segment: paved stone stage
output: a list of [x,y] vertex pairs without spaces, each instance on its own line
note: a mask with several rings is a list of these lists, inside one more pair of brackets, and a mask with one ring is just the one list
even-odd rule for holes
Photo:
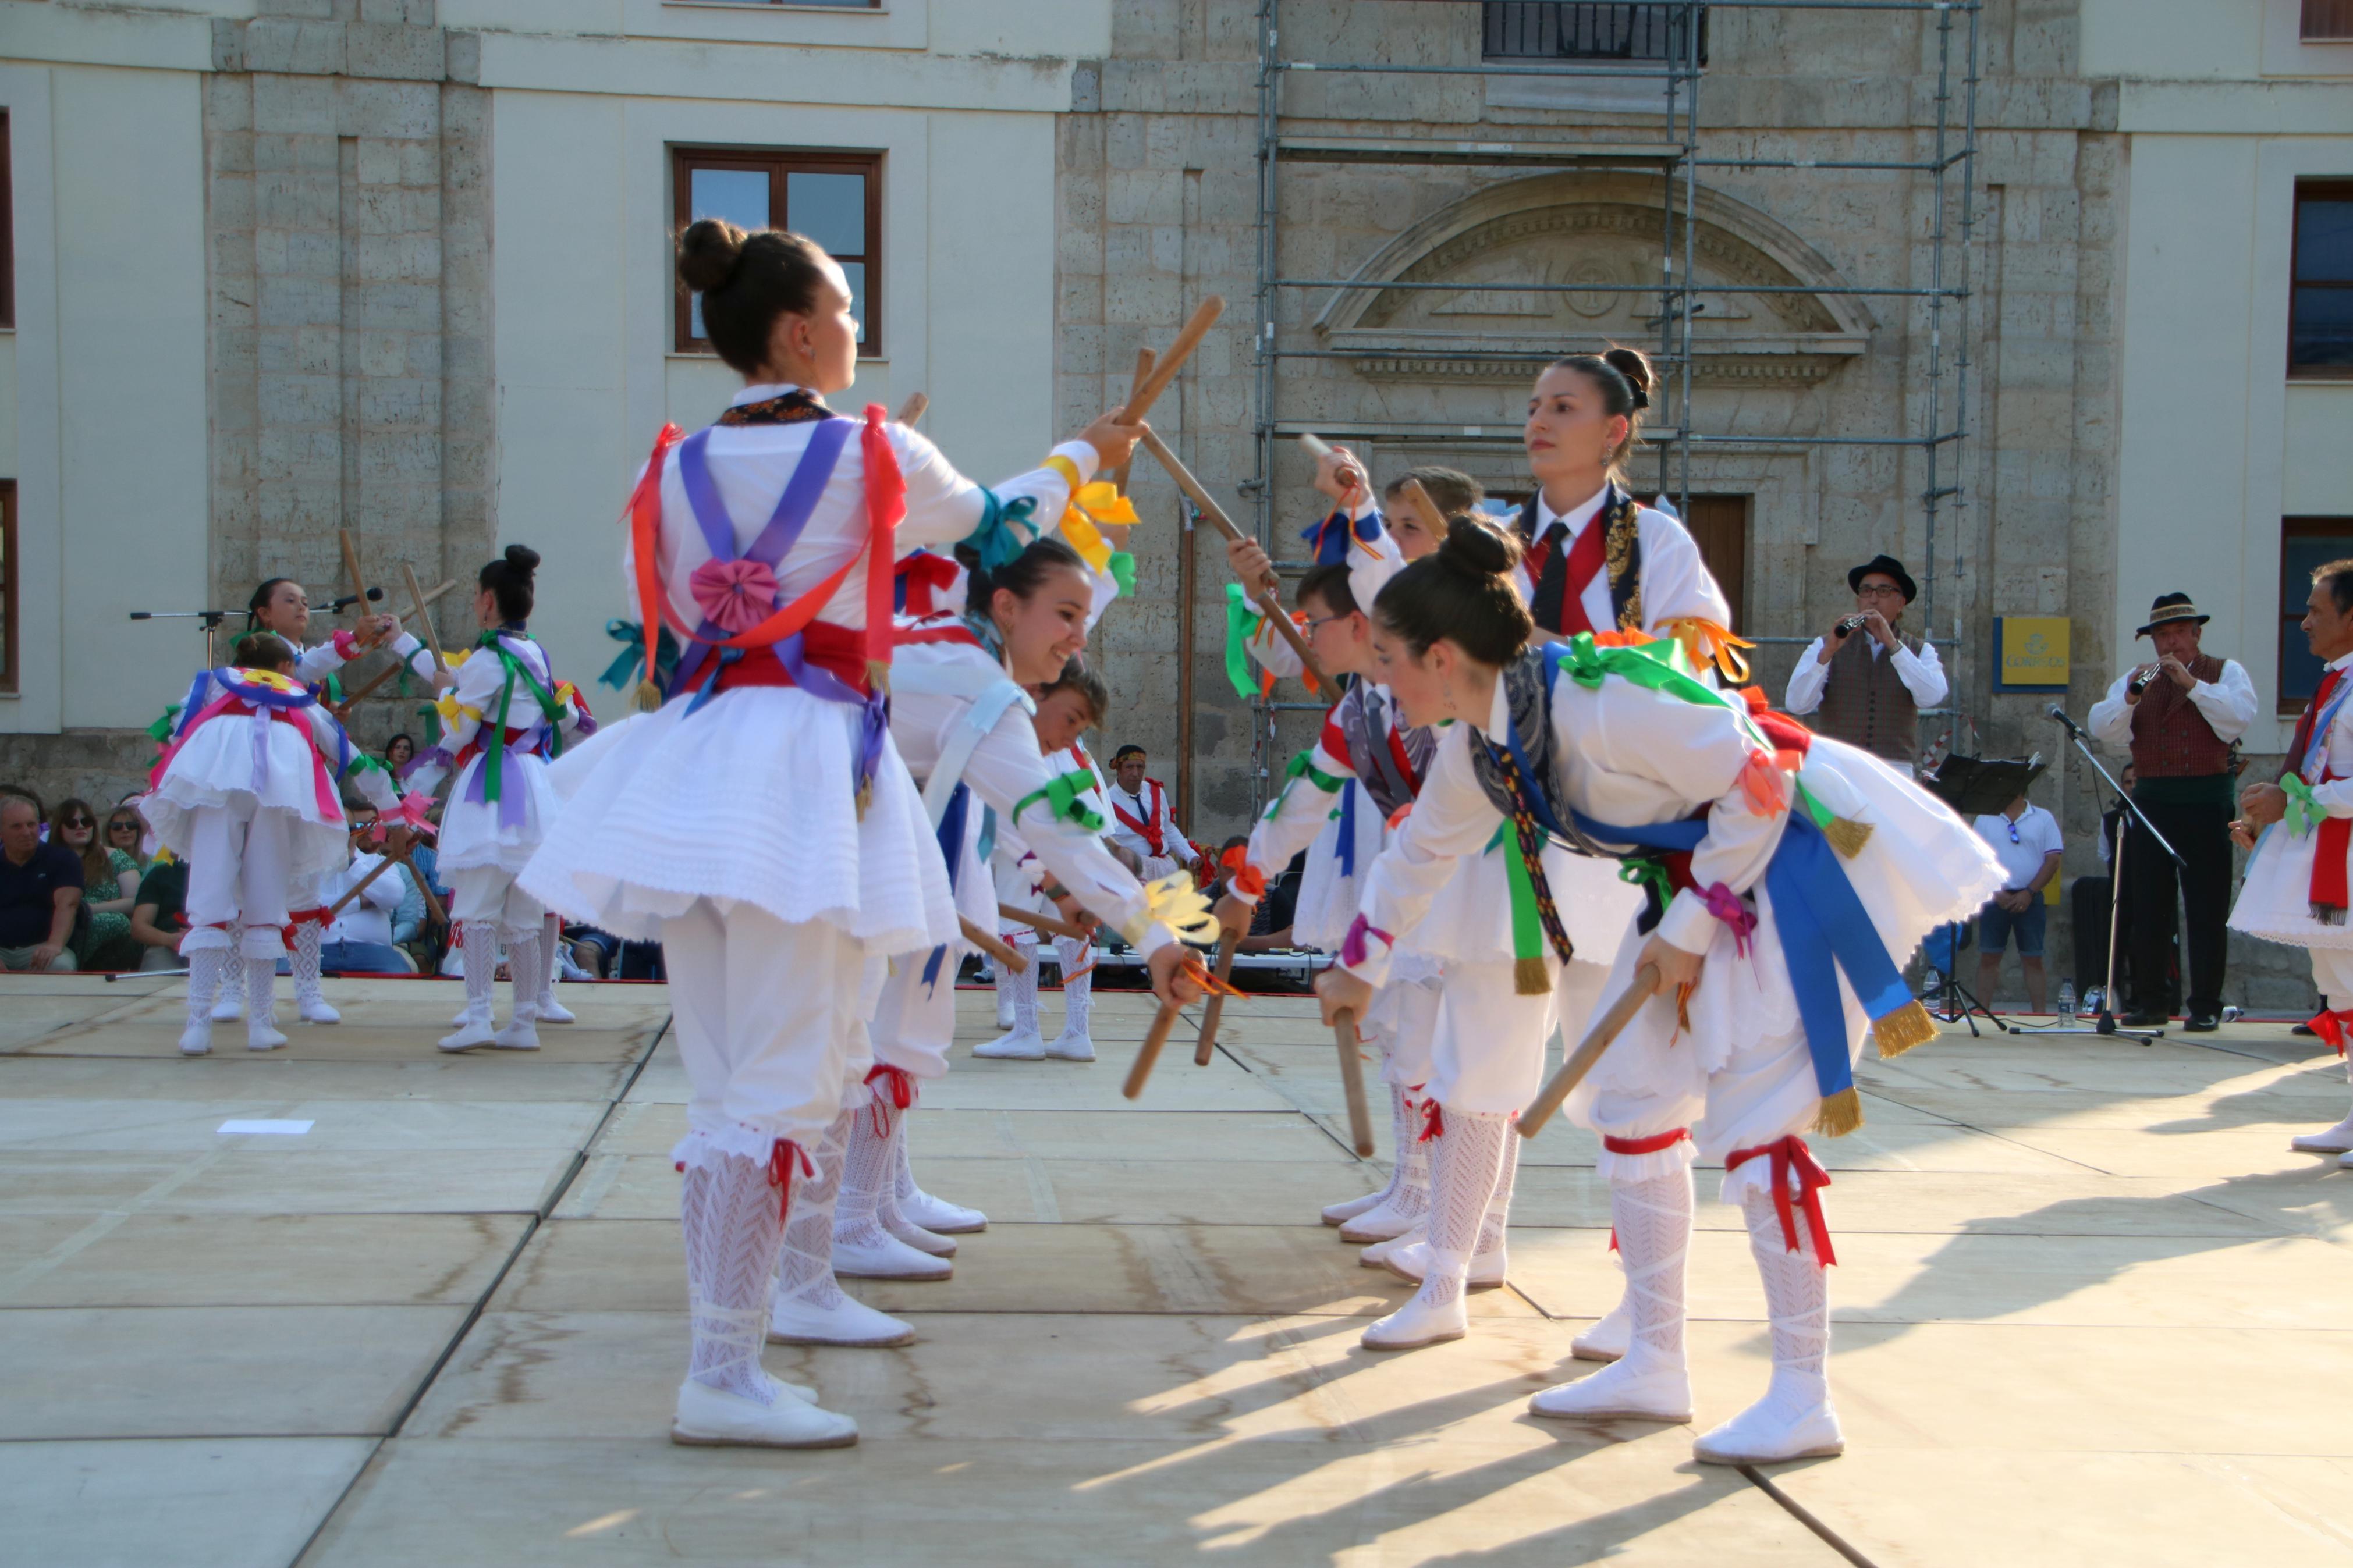
[[[458,990],[442,983],[329,983],[347,1021],[254,1058],[227,1025],[212,1058],[179,1059],[175,983],[9,976],[0,983],[0,1504],[12,1562],[105,1565],[813,1563],[1428,1563],[1837,1564],[1840,1552],[1802,1515],[1873,1564],[2353,1563],[2353,1176],[2285,1142],[2343,1114],[2348,1091],[2333,1056],[2271,1024],[2158,1044],[1957,1036],[1865,1071],[1867,1126],[1822,1150],[1838,1247],[1834,1374],[1851,1454],[1751,1476],[1693,1464],[1689,1427],[1560,1426],[1524,1415],[1528,1393],[1569,1375],[1568,1339],[1615,1297],[1591,1141],[1558,1126],[1525,1149],[1507,1289],[1477,1297],[1468,1340],[1407,1355],[1368,1355],[1356,1335],[1405,1291],[1314,1221],[1316,1208],[1380,1180],[1344,1149],[1333,1048],[1303,999],[1237,1003],[1211,1068],[1173,1046],[1140,1104],[1117,1093],[1149,1005],[1106,994],[1095,1011],[1099,1064],[958,1062],[914,1117],[914,1152],[927,1186],[991,1213],[944,1285],[863,1288],[864,1299],[917,1321],[922,1342],[899,1352],[769,1351],[766,1363],[860,1420],[860,1447],[811,1456],[672,1447],[665,1431],[687,1331],[670,1148],[686,1098],[659,987],[566,987],[580,1020],[535,1056],[437,1054]],[[1702,1172],[1691,1337],[1700,1425],[1730,1415],[1764,1386],[1762,1300],[1736,1221]],[[302,1135],[222,1135],[223,1121],[309,1120]],[[959,999],[965,1046],[991,1033],[987,993]]]

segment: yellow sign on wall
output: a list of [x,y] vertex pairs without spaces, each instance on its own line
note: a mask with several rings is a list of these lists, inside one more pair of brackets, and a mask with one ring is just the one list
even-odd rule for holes
[[2063,616],[2001,616],[1995,621],[1997,659],[1995,687],[1996,691],[2048,691],[2066,689],[2070,679],[2070,620]]

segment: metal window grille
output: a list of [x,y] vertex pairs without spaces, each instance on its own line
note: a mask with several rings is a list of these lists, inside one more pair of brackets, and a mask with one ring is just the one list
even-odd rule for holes
[[[1708,61],[1705,8],[1657,4],[1563,3],[1559,0],[1490,0],[1482,5],[1483,56],[1486,59],[1570,59],[1637,62],[1680,61],[1690,58],[1683,34],[1697,9],[1698,64]],[[2307,9],[2328,4],[2353,7],[2353,0],[2306,0]]]

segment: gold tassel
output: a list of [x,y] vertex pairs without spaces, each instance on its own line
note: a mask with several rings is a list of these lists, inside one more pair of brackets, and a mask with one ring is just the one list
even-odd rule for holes
[[866,661],[870,690],[881,692],[887,695],[890,689],[890,676],[891,665],[888,660],[870,659]]
[[1516,994],[1531,996],[1547,994],[1553,987],[1541,957],[1523,957],[1515,960],[1514,967],[1514,987]]
[[1811,1130],[1818,1135],[1835,1138],[1852,1132],[1864,1123],[1857,1089],[1851,1086],[1822,1100]]
[[640,682],[636,690],[635,697],[636,710],[640,712],[650,712],[658,710],[662,704],[660,689],[649,679]]
[[862,822],[872,798],[872,783],[870,779],[861,783],[856,794],[855,802],[857,819]]
[[1852,859],[1861,853],[1871,838],[1873,830],[1872,825],[1843,817],[1834,817],[1823,831],[1824,837],[1841,857]]
[[1874,1020],[1873,1030],[1882,1059],[1890,1059],[1937,1037],[1937,1026],[1918,1000],[1911,1000],[1888,1015]]

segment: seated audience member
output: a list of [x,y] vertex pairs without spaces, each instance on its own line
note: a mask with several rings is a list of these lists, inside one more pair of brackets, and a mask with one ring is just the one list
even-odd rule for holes
[[383,760],[393,774],[397,787],[400,770],[415,758],[417,749],[414,739],[405,732],[392,736],[384,748]]
[[134,805],[118,805],[108,816],[104,831],[104,843],[108,848],[121,851],[129,857],[142,878],[150,868],[153,858],[145,846],[146,825]]
[[70,944],[83,893],[82,860],[61,844],[43,843],[39,805],[30,795],[12,794],[0,797],[0,970],[71,972],[78,966]]
[[190,926],[185,910],[188,879],[186,863],[173,857],[158,857],[139,884],[131,918],[130,933],[143,950],[137,966],[141,971],[174,970],[185,967],[177,946]]
[[96,813],[85,800],[70,796],[55,807],[49,821],[48,843],[62,846],[79,858],[82,868],[84,889],[81,909],[70,942],[78,967],[90,972],[133,968],[140,960],[139,945],[130,938],[129,926],[139,879],[139,869],[134,855],[101,842]]
[[406,885],[406,868],[395,862],[368,880],[385,858],[368,847],[381,843],[375,807],[362,798],[347,796],[343,804],[351,826],[353,854],[348,868],[322,879],[321,898],[331,908],[356,887],[358,894],[342,907],[322,937],[320,965],[323,973],[406,973],[415,972],[415,963],[394,944],[390,913],[400,906]]
[[1997,893],[1978,913],[1979,954],[1978,994],[1989,1004],[2004,952],[2014,933],[2031,1012],[2045,1011],[2046,989],[2043,953],[2047,911],[2042,890],[2059,870],[2063,845],[2060,828],[2051,812],[2030,804],[2021,793],[2000,813],[1978,816],[1972,826],[2004,864],[2005,889]]

